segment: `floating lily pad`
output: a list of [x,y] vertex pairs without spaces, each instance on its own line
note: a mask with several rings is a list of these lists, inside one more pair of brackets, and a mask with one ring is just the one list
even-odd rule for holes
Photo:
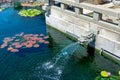
[[0,46],[1,49],[6,48],[8,51],[13,52],[19,52],[20,49],[31,48],[36,48],[40,47],[41,44],[49,44],[49,41],[48,43],[47,38],[48,38],[50,37],[43,35],[45,34],[24,34],[23,32],[19,34],[14,35],[16,36],[10,37],[5,37],[3,41],[3,45],[2,43]]
[[120,75],[120,71],[118,71],[119,76]]
[[21,16],[28,17],[33,17],[38,15],[41,14],[41,11],[36,9],[29,9],[25,10],[21,10],[18,14]]
[[102,77],[108,77],[107,71],[101,71],[101,73],[100,73]]
[[106,71],[101,71],[99,76],[96,77],[95,80],[120,80],[120,76],[111,75],[111,73]]
[[3,11],[3,8],[0,8],[0,12]]

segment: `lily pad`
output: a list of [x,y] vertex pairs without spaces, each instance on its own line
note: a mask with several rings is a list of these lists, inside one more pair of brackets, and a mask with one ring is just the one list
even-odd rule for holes
[[41,14],[41,11],[36,9],[29,9],[25,10],[21,10],[18,14],[21,16],[28,17],[33,17],[38,15]]
[[101,71],[99,76],[96,77],[95,80],[120,80],[120,76],[111,75],[111,73],[106,71]]
[[102,77],[108,77],[107,71],[101,71],[101,73],[100,73]]
[[3,11],[3,8],[0,8],[0,12]]
[[119,76],[120,75],[120,71],[118,71]]

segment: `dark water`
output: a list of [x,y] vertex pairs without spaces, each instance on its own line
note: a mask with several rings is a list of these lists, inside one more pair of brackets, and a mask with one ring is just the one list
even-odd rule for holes
[[[15,35],[15,34],[19,34],[22,32],[24,32],[26,34],[30,33],[34,34],[38,34],[42,33],[46,35],[49,35],[50,38],[49,39],[50,44],[46,45],[41,45],[40,48],[36,49],[33,48],[29,49],[24,49],[19,51],[21,52],[17,53],[11,53],[9,52],[5,49],[0,49],[0,80],[55,80],[50,78],[49,79],[45,77],[41,77],[42,74],[43,76],[42,69],[43,68],[41,68],[43,64],[49,61],[58,53],[65,47],[70,44],[74,42],[66,37],[65,35],[57,31],[52,28],[48,27],[46,27],[44,18],[42,15],[34,17],[35,18],[29,18],[19,17],[21,16],[17,15],[17,11],[16,11],[11,8],[6,10],[5,10],[2,12],[0,12],[0,44],[1,44],[4,37],[11,37]],[[94,57],[83,57],[80,59],[79,59],[74,55],[72,55],[64,67],[64,68],[62,71],[62,73],[59,80],[94,80],[94,78],[98,75],[101,70],[106,70],[112,72],[113,74],[117,74],[117,71],[120,70],[120,66],[104,58],[97,54],[96,53]],[[84,48],[82,47],[78,47],[80,48],[73,54],[80,53],[78,54],[83,54],[85,50],[88,51]],[[54,72],[50,72],[51,74]],[[48,77],[50,76],[48,75],[47,75]]]

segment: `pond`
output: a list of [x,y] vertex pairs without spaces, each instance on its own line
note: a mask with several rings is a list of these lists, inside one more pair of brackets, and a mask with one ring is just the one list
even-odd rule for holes
[[[40,47],[38,48],[26,48],[20,49],[20,51],[16,53],[9,52],[6,48],[0,49],[0,80],[94,80],[94,78],[98,75],[101,70],[104,70],[112,72],[113,74],[117,74],[118,70],[120,70],[120,68],[118,64],[116,64],[109,60],[103,57],[98,54],[93,55],[95,56],[82,57],[79,59],[74,55],[70,56],[70,57],[66,63],[61,67],[65,67],[63,68],[59,68],[62,70],[61,74],[56,76],[53,71],[55,70],[50,71],[46,69],[47,70],[41,70],[45,68],[43,68],[43,64],[52,60],[57,53],[58,53],[69,44],[73,43],[75,42],[66,37],[67,36],[58,31],[50,27],[47,27],[45,21],[45,19],[43,15],[41,15],[31,18],[26,17],[22,17],[17,14],[19,12],[11,8],[9,8],[1,12],[0,13],[0,44],[2,44],[5,37],[12,37],[16,34],[21,34],[19,33],[24,32],[24,34],[42,34],[47,35],[50,37],[48,38],[49,44],[40,44]],[[77,51],[74,52],[74,54],[84,54],[84,52],[80,51],[82,47],[83,46],[79,47]],[[86,49],[84,48],[84,50],[88,50]],[[59,64],[58,68],[60,66]],[[50,76],[53,75],[52,77]]]

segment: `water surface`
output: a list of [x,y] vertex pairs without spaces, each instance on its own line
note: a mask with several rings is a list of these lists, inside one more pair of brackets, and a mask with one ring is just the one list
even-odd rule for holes
[[[38,48],[25,49],[21,49],[19,53],[11,53],[9,52],[5,49],[0,49],[0,80],[53,80],[55,79],[51,78],[48,79],[49,75],[45,75],[48,76],[48,77],[40,77],[44,74],[40,71],[42,71],[42,65],[47,62],[52,60],[53,57],[63,49],[63,48],[72,43],[74,43],[72,40],[68,39],[65,35],[54,29],[50,27],[46,27],[44,17],[41,15],[31,18],[20,17],[14,9],[10,8],[0,12],[0,44],[2,44],[2,40],[6,37],[11,37],[15,35],[15,34],[19,34],[22,32],[24,32],[26,34],[38,34],[42,33],[46,35],[49,35],[50,38],[49,39],[50,44],[46,45],[42,45]],[[117,74],[117,72],[120,68],[119,65],[116,64],[101,56],[97,54],[96,53],[94,57],[81,57],[81,59],[79,59],[74,55],[72,55],[66,64],[65,64],[60,77],[58,80],[94,80],[94,78],[98,75],[101,70],[106,70],[111,72],[115,74]],[[84,54],[85,51],[82,51],[83,49],[86,50],[85,48],[81,47],[77,48],[79,49],[73,54],[79,53],[80,54]],[[53,74],[53,72],[50,72],[50,74]]]

